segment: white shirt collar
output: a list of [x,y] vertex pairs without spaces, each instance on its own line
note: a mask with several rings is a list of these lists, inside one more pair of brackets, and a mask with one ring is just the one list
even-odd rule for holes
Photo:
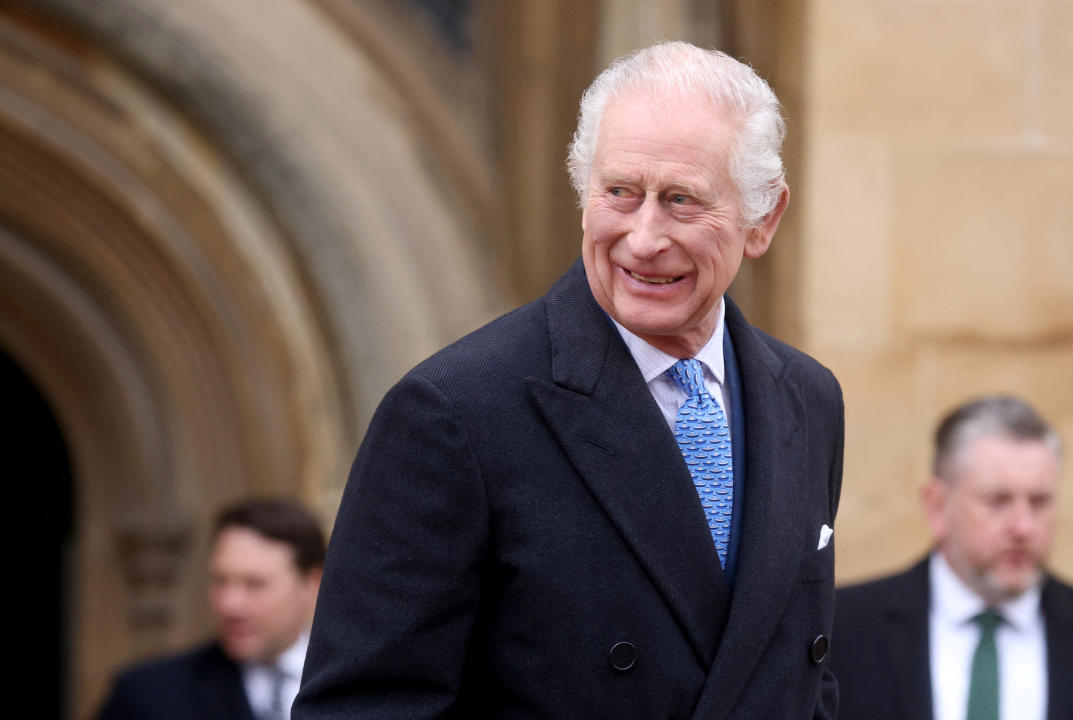
[[[931,596],[931,607],[938,616],[951,625],[957,625],[969,622],[987,607],[985,601],[970,587],[957,576],[940,550],[932,554],[930,562]],[[1038,617],[1041,590],[1038,584],[1032,586],[1020,595],[996,607],[1008,624],[1018,629],[1027,628]]]
[[243,664],[244,669],[250,670],[279,668],[286,676],[300,680],[309,640],[309,632],[303,632],[292,645],[281,653],[273,663],[248,662]]
[[276,666],[291,677],[301,678],[305,658],[309,640],[309,636],[307,632],[303,632],[299,636],[295,643],[282,653],[276,661]]
[[307,632],[303,632],[292,646],[283,651],[272,664],[248,662],[241,665],[241,672],[247,700],[256,717],[272,709],[278,691],[278,699],[286,710],[283,717],[289,717],[289,709],[298,692],[309,638]]
[[[650,382],[672,367],[679,359],[660,350],[634,334],[612,318],[612,322],[618,330],[639,368],[646,383]],[[716,326],[706,344],[693,356],[706,366],[721,386],[725,383],[724,376],[723,338],[725,319],[725,300],[721,297],[717,313]]]

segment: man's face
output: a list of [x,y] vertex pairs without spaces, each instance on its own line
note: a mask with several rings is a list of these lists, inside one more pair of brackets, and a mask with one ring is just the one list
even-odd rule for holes
[[1017,441],[995,436],[983,436],[962,448],[949,480],[934,480],[925,490],[925,501],[930,525],[940,548],[957,575],[989,603],[998,603],[1018,596],[1038,580],[1053,539],[1054,499],[1059,468],[1056,456],[1044,443],[1035,441]]
[[651,344],[677,357],[690,357],[705,344],[713,332],[721,299],[737,272],[743,256],[754,258],[766,251],[789,197],[785,189],[777,207],[756,229],[742,230],[738,192],[728,173],[728,156],[738,127],[706,100],[683,100],[670,95],[661,99],[635,92],[610,101],[600,126],[582,224],[584,230],[582,253],[589,284],[598,303],[616,321]]
[[210,601],[214,615],[218,638],[226,654],[236,661],[272,662],[295,641],[309,623],[316,598],[320,575],[319,568],[303,574],[295,565],[292,547],[284,543],[269,539],[248,528],[230,527],[222,530],[217,537],[211,559]]

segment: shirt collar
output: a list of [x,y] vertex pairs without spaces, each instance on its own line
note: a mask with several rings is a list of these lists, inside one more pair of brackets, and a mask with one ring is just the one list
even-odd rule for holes
[[277,666],[289,676],[297,678],[301,677],[309,639],[309,634],[303,631],[292,646],[283,652],[277,660]]
[[[646,383],[649,383],[672,367],[679,359],[660,350],[631,332],[613,318],[611,318],[637,364]],[[724,374],[723,337],[725,321],[725,300],[721,297],[718,309],[715,328],[707,342],[693,357],[705,365],[720,385],[724,385]]]
[[283,672],[286,676],[296,679],[301,678],[305,658],[309,640],[308,632],[302,632],[293,644],[279,655],[274,663],[246,663],[249,669],[263,668],[268,669],[274,668]]
[[1019,596],[1001,605],[1001,611],[1006,621],[1019,630],[1028,630],[1039,615],[1040,609],[1041,588],[1038,583],[1033,585]]
[[[947,623],[951,625],[959,625],[970,621],[987,607],[983,599],[957,576],[941,551],[937,551],[932,554],[930,562],[931,596],[931,606],[934,612]],[[1038,613],[1041,593],[1039,585],[1035,584],[1019,596],[999,605],[996,609],[1007,623],[1019,630],[1028,628]]]

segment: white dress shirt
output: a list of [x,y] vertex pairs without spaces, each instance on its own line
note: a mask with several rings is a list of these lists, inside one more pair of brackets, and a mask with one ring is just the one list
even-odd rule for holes
[[272,708],[274,676],[277,669],[284,674],[281,695],[284,717],[290,717],[290,709],[298,692],[309,639],[308,633],[302,633],[294,644],[278,657],[275,665],[267,665],[259,663],[244,663],[241,668],[244,687],[254,717],[260,717]]
[[[679,359],[656,348],[612,319],[639,368],[648,387],[673,433],[679,408],[686,398],[686,394],[665,374]],[[725,386],[725,372],[723,352],[723,339],[725,315],[725,302],[721,298],[715,329],[708,341],[694,357],[702,364],[705,385],[709,393],[723,408],[729,428],[731,419],[729,408],[729,395]]]
[[[982,631],[972,618],[987,608],[985,602],[955,574],[941,552],[934,552],[930,560],[930,581],[931,591],[929,619],[931,676],[934,720],[966,720],[966,715],[972,660]],[[999,665],[999,720],[1045,720],[1048,683],[1044,624],[1040,609],[1040,589],[1037,585],[1014,599],[994,608],[1005,620],[998,625],[995,638]]]

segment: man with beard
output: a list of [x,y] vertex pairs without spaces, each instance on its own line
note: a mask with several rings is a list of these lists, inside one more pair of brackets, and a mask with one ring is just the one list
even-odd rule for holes
[[1061,448],[1058,436],[1028,404],[1011,397],[986,397],[958,408],[943,420],[936,431],[933,476],[921,495],[934,542],[932,554],[905,573],[838,590],[831,662],[840,686],[840,718],[852,720],[1071,720],[1073,707],[1073,589],[1045,573],[1044,564],[1052,543]]

